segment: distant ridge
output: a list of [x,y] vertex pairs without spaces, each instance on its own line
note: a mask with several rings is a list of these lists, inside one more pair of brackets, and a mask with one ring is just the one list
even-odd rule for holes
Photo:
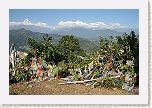
[[[28,49],[27,42],[27,40],[28,36],[29,36],[33,38],[37,41],[39,41],[43,40],[43,37],[41,36],[44,36],[48,33],[33,32],[29,30],[27,30],[24,28],[19,28],[21,29],[13,30],[9,30],[9,48],[14,41],[17,50],[19,50],[24,51]],[[85,52],[88,52],[93,51],[97,49],[99,44],[95,41],[89,41],[88,39],[84,39],[79,37],[76,37],[76,35],[74,35],[75,37],[79,39],[79,41],[81,48],[83,48]],[[62,37],[63,35],[56,34],[54,33],[55,34],[50,34],[48,35],[52,37],[52,42],[54,45],[58,43],[58,42]]]
[[119,22],[117,25],[117,22],[114,26],[107,28],[103,26],[101,28],[96,25],[103,25],[102,22],[97,22],[92,24],[95,24],[94,27],[90,28],[87,26],[83,26],[84,23],[80,21],[74,22],[60,22],[61,24],[55,27],[47,26],[46,24],[42,23],[35,24],[30,22],[28,19],[25,19],[24,22],[20,22],[14,23],[16,22],[10,22],[9,25],[9,30],[15,30],[19,29],[24,28],[33,32],[45,33],[50,34],[68,35],[73,35],[78,37],[85,38],[91,40],[97,41],[99,39],[98,36],[101,35],[107,38],[109,38],[109,36],[114,36],[119,35],[121,36],[125,31],[128,34],[130,34],[131,30],[134,30],[136,34],[139,34],[139,29],[135,28],[129,28],[120,26]]

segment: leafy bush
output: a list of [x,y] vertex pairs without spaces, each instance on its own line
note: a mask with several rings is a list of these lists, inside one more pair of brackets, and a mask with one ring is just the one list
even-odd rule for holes
[[104,77],[103,81],[102,79],[103,82],[101,84],[102,87],[110,88],[115,87],[115,84],[114,79],[113,79],[109,77]]

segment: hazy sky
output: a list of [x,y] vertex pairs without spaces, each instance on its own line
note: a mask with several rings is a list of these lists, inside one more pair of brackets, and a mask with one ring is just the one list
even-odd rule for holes
[[77,22],[76,24],[80,23],[84,25],[85,24],[89,24],[93,23],[95,25],[99,24],[95,22],[102,22],[100,24],[105,25],[111,25],[116,24],[120,26],[124,26],[128,28],[139,28],[139,10],[137,9],[10,9],[9,12],[9,21],[12,22],[22,22],[26,19],[28,19],[31,23],[35,23],[35,24],[40,22],[48,26],[56,26],[62,23],[63,24],[68,24],[73,22]]

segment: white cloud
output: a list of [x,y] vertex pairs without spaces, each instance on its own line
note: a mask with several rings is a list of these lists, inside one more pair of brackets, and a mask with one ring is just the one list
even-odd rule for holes
[[126,26],[122,26],[118,23],[110,23],[110,26],[108,26],[112,29],[122,28],[126,28]]
[[64,22],[62,21],[58,23],[58,27],[57,25],[56,28],[60,28],[71,27],[78,27],[91,28],[97,28],[102,29],[102,26],[103,28],[106,24],[102,22],[90,23],[86,24],[88,23],[83,22],[78,20],[79,21],[72,22],[74,21],[68,21]]
[[35,24],[35,26],[40,26],[47,27],[47,24],[41,22],[37,22],[39,23]]
[[30,25],[42,27],[49,28],[52,30],[63,28],[76,27],[92,28],[93,29],[115,29],[122,28],[126,28],[126,26],[122,26],[118,23],[110,23],[109,25],[104,23],[105,22],[101,22],[87,23],[83,22],[79,20],[77,21],[67,21],[63,22],[65,21],[60,21],[57,26],[49,26],[45,23],[41,22],[36,23],[32,23],[27,19],[26,19],[22,22],[12,22],[8,23],[11,25],[9,26],[20,25]]
[[69,27],[87,27],[88,25],[88,24],[78,20],[79,21],[74,22],[72,21],[68,21],[64,22],[62,21],[58,23],[58,27],[57,25],[56,28],[60,28]]

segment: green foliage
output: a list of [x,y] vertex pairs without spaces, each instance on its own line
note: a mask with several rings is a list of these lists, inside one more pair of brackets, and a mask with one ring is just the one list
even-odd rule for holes
[[118,87],[120,87],[120,89],[125,81],[125,77],[123,76],[121,76],[119,80],[120,80],[119,85],[118,83]]
[[44,40],[40,42],[38,42],[34,39],[30,37],[28,37],[28,41],[27,42],[31,49],[33,49],[34,52],[36,56],[41,58],[48,62],[52,61],[54,57],[54,47],[51,42],[52,38],[53,37],[49,37],[47,33],[45,38],[43,35],[43,38]]
[[[119,66],[123,66],[124,68],[124,64],[125,66],[127,60],[134,60],[135,67],[134,65],[132,69],[130,67],[126,67],[127,69],[125,70],[128,70],[132,72],[139,72],[139,41],[138,36],[136,36],[134,31],[131,31],[130,35],[129,35],[125,33],[124,32],[123,36],[116,36],[116,40],[118,41],[114,42],[113,41],[113,35],[112,37],[111,35],[109,40],[105,38],[104,38],[101,36],[99,36],[100,41],[100,45],[99,49],[100,55],[104,56],[107,60],[106,61],[107,61],[109,57],[111,57],[115,60],[113,61],[117,61]],[[120,53],[120,50],[124,52]],[[107,62],[103,62],[105,63]]]
[[53,74],[54,76],[58,76],[60,69],[58,67],[54,67],[53,70]]
[[68,69],[68,66],[66,62],[64,61],[66,60],[61,60],[63,61],[59,62],[57,66],[59,66],[64,70]]
[[29,81],[29,79],[31,76],[30,71],[25,72],[24,68],[18,68],[20,69],[16,69],[16,72],[15,77],[17,81]]
[[25,67],[29,67],[27,63],[26,65],[26,58],[27,60],[26,56],[24,59],[20,59],[20,61],[17,65],[16,63],[15,70],[15,79],[18,81],[28,81],[31,76],[32,76],[30,72],[32,71],[30,69],[26,70],[25,71]]
[[[71,69],[83,67],[92,62],[92,60],[94,64],[97,64],[98,58],[98,53],[99,53],[102,57],[103,59],[102,64],[107,64],[110,62],[109,58],[113,58],[115,62],[116,61],[117,61],[117,65],[122,71],[124,73],[128,71],[132,73],[139,72],[139,66],[138,68],[139,58],[139,42],[138,35],[137,37],[133,31],[129,35],[125,33],[124,33],[122,37],[120,36],[116,36],[117,41],[115,43],[113,40],[114,37],[112,36],[108,39],[101,36],[99,36],[100,42],[100,44],[98,52],[93,51],[87,54],[86,55],[81,47],[80,48],[79,40],[73,36],[68,36],[70,35],[63,36],[56,46],[52,44],[52,37],[49,37],[48,34],[44,37],[44,35],[42,39],[44,40],[40,41],[40,42],[35,39],[29,36],[27,42],[30,48],[27,52],[28,55],[24,58],[21,59],[20,63],[16,65],[15,69],[16,73],[15,78],[19,81],[23,80],[27,82],[32,75],[30,70],[25,71],[24,67],[30,66],[30,61],[32,57],[39,58],[43,59],[42,63],[44,68],[47,69],[47,64],[51,64],[52,60],[58,65],[53,68],[53,75],[58,76],[66,76],[67,72],[67,71],[70,67]],[[107,87],[115,87],[115,83],[114,80],[107,76],[103,80],[102,86]],[[74,80],[81,80],[81,76],[75,72],[74,71],[73,76]],[[134,64],[136,65],[126,65],[126,61],[130,59],[134,59]],[[103,73],[101,72],[103,71],[96,71],[95,70],[94,75]],[[125,79],[121,79],[119,84],[122,85]],[[120,50],[125,51],[121,53],[120,54]],[[85,59],[80,58],[85,56]],[[90,79],[89,77],[92,77],[91,74],[88,78]],[[66,70],[64,71],[61,70]]]
[[110,88],[115,87],[115,84],[114,79],[113,79],[109,77],[104,77],[103,81],[102,79],[103,83],[101,83],[102,88],[103,87]]
[[62,60],[66,60],[64,61],[68,63],[72,62],[76,62],[77,58],[77,55],[84,55],[84,53],[82,49],[80,47],[78,39],[77,40],[74,36],[70,35],[72,36],[65,35],[67,36],[63,36],[57,45],[55,51],[56,49],[56,51],[59,55]]
[[73,79],[76,80],[81,80],[81,76],[75,72],[73,74]]

